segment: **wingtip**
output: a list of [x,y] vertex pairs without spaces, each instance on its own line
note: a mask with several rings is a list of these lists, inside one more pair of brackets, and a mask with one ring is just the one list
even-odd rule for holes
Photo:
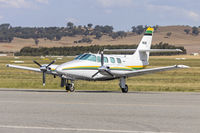
[[11,64],[6,64],[6,67],[9,67],[10,65]]
[[177,68],[191,68],[189,66],[183,65],[176,65]]
[[180,49],[176,49],[176,51],[180,52],[184,52]]

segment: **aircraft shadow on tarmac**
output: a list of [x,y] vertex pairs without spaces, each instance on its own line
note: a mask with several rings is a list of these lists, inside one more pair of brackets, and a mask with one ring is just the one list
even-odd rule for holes
[[[8,91],[23,92],[45,92],[60,93],[70,93],[65,91],[66,90],[41,90],[33,89],[35,90],[31,89],[0,89],[0,93],[2,91],[3,92],[4,91]],[[85,90],[87,91],[83,90],[78,90],[74,92],[69,92],[72,93],[122,93],[119,91],[91,91]]]
[[5,91],[9,91],[22,92],[56,92],[54,93],[59,92],[67,92],[64,90],[41,90],[37,89],[39,90],[35,89],[34,90],[32,89],[0,89],[0,92],[3,91],[1,92]]
[[[69,93],[64,90],[47,90],[43,89],[45,90],[40,89],[36,90],[38,89],[0,89],[0,92],[3,91],[1,92],[5,91],[9,91],[24,92],[47,92],[58,93],[62,93],[60,92],[65,93]],[[122,93],[119,91],[96,91],[82,90],[78,90],[74,92],[70,92],[73,93]]]
[[[0,89],[0,93],[2,90],[2,92],[4,91],[8,91],[23,92],[42,92],[46,93],[44,92],[61,93],[69,93],[64,90],[51,90],[47,89],[49,90],[41,89]],[[77,90],[74,92],[70,92],[73,93],[121,93],[122,95],[121,91],[101,91],[85,90]],[[145,92],[135,91],[131,91],[126,94],[132,93],[131,94],[135,93],[133,94],[155,94],[164,93],[162,92]]]

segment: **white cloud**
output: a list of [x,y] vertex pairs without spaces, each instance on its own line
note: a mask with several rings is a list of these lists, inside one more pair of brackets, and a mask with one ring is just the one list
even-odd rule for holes
[[68,17],[70,18],[66,18],[66,20],[67,22],[78,23],[78,20],[76,18]]
[[5,7],[20,8],[26,8],[35,7],[36,5],[36,3],[35,2],[39,3],[48,4],[49,0],[33,0],[35,1],[28,0],[0,0],[0,7]]
[[109,7],[123,7],[130,6],[132,4],[133,0],[97,0],[98,3],[102,6],[106,8]]
[[4,18],[3,16],[0,16],[0,20]]
[[194,20],[195,21],[199,21],[200,19],[200,15],[198,13],[191,11],[186,11],[187,16]]
[[146,5],[147,8],[151,11],[152,11],[163,14],[164,17],[166,13],[167,14],[176,17],[177,19],[181,18],[185,18],[190,19],[193,21],[199,21],[200,19],[200,15],[196,12],[182,8],[173,6],[163,5]]
[[111,14],[112,12],[112,10],[108,9],[107,9],[103,11],[107,14]]
[[49,0],[36,0],[36,2],[43,3],[44,4],[48,4],[49,2]]
[[25,0],[0,0],[0,7],[7,7],[22,8],[26,8],[30,7],[31,4],[29,4],[31,3]]

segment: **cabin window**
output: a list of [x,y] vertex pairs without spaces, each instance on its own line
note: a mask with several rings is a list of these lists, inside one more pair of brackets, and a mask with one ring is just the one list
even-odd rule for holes
[[106,57],[104,57],[104,63],[108,63],[108,58]]
[[141,43],[146,45],[147,43],[148,42],[144,41]]
[[121,63],[121,59],[119,58],[117,58],[117,63]]
[[112,57],[110,57],[110,61],[111,63],[115,63],[115,59]]
[[[99,56],[97,56],[97,62],[101,62],[101,57]],[[106,57],[104,57],[104,63],[108,63],[108,58]]]
[[101,62],[101,57],[99,56],[97,56],[97,62]]
[[96,56],[94,55],[90,55],[87,60],[91,61],[96,62]]

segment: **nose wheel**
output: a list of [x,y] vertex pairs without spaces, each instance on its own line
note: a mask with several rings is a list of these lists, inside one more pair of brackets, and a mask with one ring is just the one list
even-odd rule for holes
[[123,93],[127,93],[128,91],[128,85],[124,85],[126,86],[123,88],[121,88],[122,92]]
[[120,82],[119,85],[121,89],[122,93],[127,93],[128,91],[128,85],[126,83],[126,79],[127,78],[124,77],[120,78]]

